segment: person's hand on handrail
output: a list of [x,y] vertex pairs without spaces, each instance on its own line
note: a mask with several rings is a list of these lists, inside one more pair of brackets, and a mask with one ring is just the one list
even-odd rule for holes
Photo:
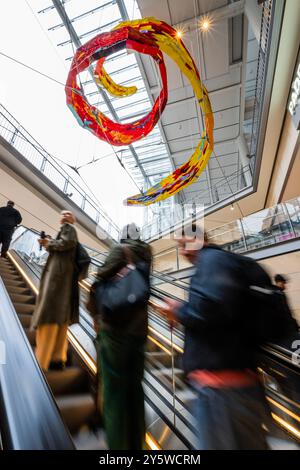
[[171,328],[173,328],[176,322],[177,322],[176,313],[182,304],[180,301],[168,298],[164,298],[164,304],[156,307],[156,308],[160,314],[166,317]]

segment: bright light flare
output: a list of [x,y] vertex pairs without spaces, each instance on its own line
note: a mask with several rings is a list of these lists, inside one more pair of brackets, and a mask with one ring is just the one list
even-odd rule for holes
[[183,31],[181,30],[177,30],[176,32],[176,36],[179,40],[180,39],[183,37]]
[[200,30],[203,32],[206,32],[210,30],[212,25],[212,20],[208,17],[202,17],[199,23]]

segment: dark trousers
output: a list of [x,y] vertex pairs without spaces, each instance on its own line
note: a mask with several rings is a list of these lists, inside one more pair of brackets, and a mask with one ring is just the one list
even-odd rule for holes
[[193,413],[196,421],[195,424],[198,436],[198,450],[267,450],[268,447],[262,427],[262,423],[269,419],[268,410],[263,392],[260,386],[224,389],[210,388],[211,387],[196,388],[197,396],[193,405]]
[[144,339],[132,336],[124,335],[110,331],[101,331],[97,338],[100,363],[100,375],[102,398],[103,416],[108,445],[111,450],[141,450],[145,448],[144,395],[142,384],[144,369]]
[[2,243],[1,252],[1,256],[5,256],[9,248],[12,237],[13,231],[9,230],[1,229],[0,227],[0,246]]

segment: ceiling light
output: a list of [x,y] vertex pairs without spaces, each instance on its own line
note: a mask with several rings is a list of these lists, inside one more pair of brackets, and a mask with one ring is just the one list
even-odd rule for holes
[[200,21],[199,25],[202,32],[208,32],[211,27],[212,22],[211,22],[210,18],[206,17],[203,17]]

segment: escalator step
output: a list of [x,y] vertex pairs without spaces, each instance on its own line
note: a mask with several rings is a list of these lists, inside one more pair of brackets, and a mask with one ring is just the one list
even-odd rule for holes
[[1,276],[5,278],[6,276],[7,278],[14,277],[19,277],[21,280],[21,278],[20,274],[16,271],[1,271]]
[[46,374],[47,380],[54,395],[56,396],[67,395],[71,395],[86,392],[88,384],[87,375],[83,369],[76,367],[69,367],[62,371],[49,370]]
[[0,275],[11,274],[15,274],[17,273],[15,269],[10,267],[6,267],[0,266]]
[[26,287],[22,286],[8,286],[6,283],[6,288],[10,295],[13,294],[31,295],[32,295],[30,289]]
[[34,304],[35,300],[35,298],[31,295],[24,295],[20,294],[10,293],[10,297],[13,303],[21,303],[30,304]]
[[26,329],[30,328],[31,321],[32,319],[32,315],[28,314],[19,314],[18,316],[22,325],[24,329]]
[[21,280],[5,280],[5,285],[7,288],[10,287],[26,287],[26,284]]
[[95,406],[93,398],[91,394],[83,394],[79,395],[70,395],[58,397],[56,400],[58,406],[61,412],[63,418],[71,433],[73,434],[79,430],[83,426],[91,421],[95,413]]
[[33,348],[36,344],[36,330],[25,329],[25,332],[30,343]]
[[15,281],[19,280],[18,281],[22,280],[21,276],[17,273],[10,273],[4,272],[6,273],[1,273],[1,276],[3,280],[11,280]]
[[34,310],[35,306],[34,304],[28,304],[16,302],[15,304],[14,302],[15,311],[16,309],[17,314],[32,314]]

